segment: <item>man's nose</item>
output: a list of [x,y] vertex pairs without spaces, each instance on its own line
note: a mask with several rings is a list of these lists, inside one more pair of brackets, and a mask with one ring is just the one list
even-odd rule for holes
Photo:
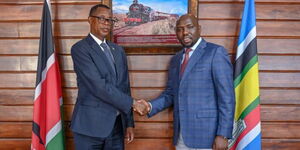
[[109,20],[105,20],[104,23],[106,25],[110,25],[110,24]]
[[190,32],[187,31],[189,30],[185,28],[183,30],[183,34],[186,35]]

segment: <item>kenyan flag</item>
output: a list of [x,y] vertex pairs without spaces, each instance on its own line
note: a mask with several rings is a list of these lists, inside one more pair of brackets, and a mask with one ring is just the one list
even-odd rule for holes
[[52,28],[51,9],[50,0],[45,0],[44,2],[40,36],[38,64],[37,70],[36,85],[34,101],[33,119],[32,130],[32,137],[31,150],[64,150],[64,138],[63,133],[61,112],[62,108],[62,96],[60,76],[59,67],[55,54],[54,49],[54,45],[52,37]]

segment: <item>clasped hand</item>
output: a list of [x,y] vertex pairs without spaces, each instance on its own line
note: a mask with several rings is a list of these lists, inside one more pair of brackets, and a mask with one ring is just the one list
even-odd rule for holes
[[146,100],[142,99],[138,100],[134,100],[133,106],[133,110],[139,114],[139,115],[143,116],[150,112],[151,107],[150,106],[150,105]]

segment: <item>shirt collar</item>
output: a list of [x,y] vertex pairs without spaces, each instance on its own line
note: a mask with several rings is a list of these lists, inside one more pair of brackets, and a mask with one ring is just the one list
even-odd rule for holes
[[95,40],[98,45],[103,44],[101,43],[106,43],[106,41],[105,37],[103,41],[101,40],[91,33],[89,33],[94,40]]

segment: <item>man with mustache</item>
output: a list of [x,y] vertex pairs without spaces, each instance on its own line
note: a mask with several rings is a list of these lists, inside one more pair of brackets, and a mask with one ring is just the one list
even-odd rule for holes
[[71,128],[74,134],[74,141],[76,150],[124,150],[124,135],[128,137],[127,141],[131,142],[134,137],[133,129],[134,125],[132,107],[139,107],[141,103],[136,103],[130,96],[130,90],[129,79],[126,55],[122,47],[106,40],[105,38],[110,32],[115,21],[112,17],[111,9],[105,5],[99,4],[92,7],[89,14],[88,21],[90,25],[90,33],[83,39],[73,45],[71,51],[72,58],[74,65],[74,70],[77,76],[78,95],[72,117]]
[[173,143],[176,147],[176,150],[225,150],[228,146],[228,139],[232,137],[233,122],[235,106],[235,98],[233,80],[233,72],[232,65],[229,59],[227,51],[221,46],[207,42],[200,37],[201,27],[198,23],[198,19],[189,13],[180,17],[176,24],[176,34],[178,39],[184,48],[174,56],[171,60],[169,67],[168,79],[165,91],[157,98],[148,102],[142,100],[138,101],[148,107],[146,109],[138,110],[142,116],[146,114],[150,117],[167,108],[173,105],[173,126],[174,130]]

